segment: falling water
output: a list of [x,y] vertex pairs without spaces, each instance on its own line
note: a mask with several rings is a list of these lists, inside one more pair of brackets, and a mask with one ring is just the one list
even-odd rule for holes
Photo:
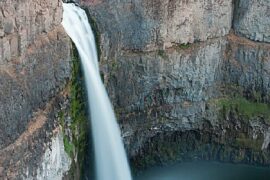
[[78,50],[81,59],[84,72],[88,96],[88,100],[91,114],[91,120],[94,143],[96,167],[97,180],[132,180],[128,163],[123,144],[121,139],[120,132],[113,110],[113,109],[99,74],[98,61],[94,35],[90,26],[85,11],[71,3],[67,4],[63,4],[64,9],[62,26],[63,25],[67,33],[71,38],[75,44]]

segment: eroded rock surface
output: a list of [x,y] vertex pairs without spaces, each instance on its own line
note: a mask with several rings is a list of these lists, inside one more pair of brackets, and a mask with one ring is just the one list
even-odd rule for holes
[[2,112],[0,115],[0,126],[5,128],[0,129],[0,149],[11,143],[24,131],[31,117],[31,115],[37,108],[42,108],[49,99],[56,95],[57,92],[64,87],[71,73],[69,46],[69,40],[63,32],[63,29],[59,27],[46,35],[40,36],[33,45],[29,47],[28,52],[10,62],[0,66],[0,76],[1,74],[0,83],[0,111]]
[[217,90],[222,74],[222,53],[226,47],[226,43],[225,39],[217,39],[203,43],[195,44],[187,49],[181,49],[181,47],[174,47],[165,51],[145,53],[127,53],[120,57],[113,65],[108,68],[108,76],[104,77],[108,79],[108,89],[120,119],[123,124],[125,131],[124,135],[127,139],[132,138],[131,142],[127,142],[131,151],[136,151],[138,144],[136,141],[140,141],[139,145],[150,136],[154,136],[155,133],[168,129],[189,129],[198,126],[201,114],[205,109],[205,102],[210,99],[219,95]]
[[58,0],[40,1],[41,0],[25,1],[8,0],[4,0],[0,2],[0,60],[0,65],[11,59],[24,54],[30,44],[32,44],[37,37],[41,34],[47,33],[52,30],[61,23],[62,15],[62,1]]
[[59,110],[59,104],[64,104],[66,97],[62,94],[60,94],[47,103],[44,109],[40,109],[35,112],[30,120],[30,122],[22,134],[10,145],[0,150],[0,179],[49,179],[61,179],[69,169],[71,164],[71,160],[64,150],[63,139],[62,132],[58,125],[57,114]]
[[235,4],[235,10],[233,27],[237,33],[248,38],[252,40],[263,42],[270,42],[270,1],[268,0],[256,0],[258,1],[250,0],[236,0],[234,4]]
[[[41,0],[26,1],[4,0],[0,2],[0,113],[0,179],[49,179],[62,178],[64,173],[69,169],[71,159],[67,156],[63,150],[63,139],[60,134],[58,118],[56,118],[58,112],[67,98],[61,94],[71,76],[71,68],[70,41],[61,25],[62,13],[62,0],[39,1]],[[54,171],[51,171],[52,167],[47,162],[51,160],[59,166],[54,166]]]
[[245,95],[249,98],[256,99],[256,92],[260,102],[261,101],[269,103],[270,101],[270,44],[264,43],[257,43],[244,38],[242,38],[232,35],[228,36],[228,47],[226,52],[226,56],[227,60],[225,61],[227,74],[224,78],[226,83],[235,84],[243,87]]
[[133,0],[128,2],[126,1],[104,0],[102,1],[81,1],[85,4],[88,5],[90,14],[96,19],[101,35],[104,40],[104,45],[111,47],[113,51],[118,51],[122,49],[137,50],[145,51],[159,48],[168,47],[175,43],[182,43],[180,44],[192,43],[198,41],[204,41],[210,38],[220,37],[228,34],[231,27],[232,17],[232,0],[214,1],[206,1],[202,0],[198,1],[175,0],[171,1],[165,0]]
[[[181,154],[190,153],[190,159],[194,159],[198,156],[202,159],[217,159],[225,161],[268,165],[270,161],[268,141],[269,113],[269,73],[270,50],[267,38],[269,30],[268,0],[254,1],[203,1],[146,1],[134,0],[130,2],[93,0],[95,1],[81,1],[88,9],[93,22],[96,22],[95,30],[100,44],[101,68],[108,91],[115,107],[129,154],[135,164],[142,166],[152,160],[152,165],[156,163],[165,163],[169,160],[181,160]],[[233,30],[229,33],[232,26],[233,21]],[[265,43],[259,43],[254,41],[260,41]],[[256,107],[256,111],[251,107]]]
[[[213,160],[264,165],[270,165],[269,128],[270,77],[269,16],[269,0],[235,0],[187,0],[133,0],[129,1],[103,0],[82,0],[81,2],[89,12],[100,50],[100,65],[106,86],[115,108],[123,134],[124,140],[133,165],[140,167],[177,161],[199,159]],[[61,0],[42,1],[38,0],[26,1],[2,0],[0,4],[0,112],[0,178],[12,179],[43,178],[57,179],[63,177],[70,164],[70,160],[63,150],[62,136],[59,130],[59,120],[63,127],[71,125],[71,118],[65,123],[63,117],[70,115],[61,107],[67,98],[63,89],[71,75],[70,42],[60,26],[62,15]],[[63,137],[70,154],[77,154],[68,140],[72,140],[74,132],[66,131]],[[77,85],[70,90],[78,97],[83,98],[73,90],[82,85]],[[81,102],[76,101],[73,106],[83,108]],[[52,170],[52,161],[59,165],[57,169]],[[74,115],[82,109],[73,109]]]

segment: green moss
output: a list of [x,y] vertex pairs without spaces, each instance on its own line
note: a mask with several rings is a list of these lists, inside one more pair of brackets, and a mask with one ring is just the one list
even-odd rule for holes
[[[73,70],[72,75],[70,92],[71,94],[71,117],[72,121],[70,127],[72,131],[73,141],[73,145],[74,143],[76,149],[78,152],[79,156],[78,158],[83,158],[81,159],[82,161],[84,157],[83,156],[84,152],[87,147],[87,132],[88,126],[86,110],[87,108],[86,101],[86,97],[84,88],[83,73],[82,74],[80,63],[78,51],[76,49],[74,45],[73,47]],[[82,157],[80,157],[81,153]]]
[[[88,128],[87,113],[86,111],[87,107],[86,100],[86,96],[84,88],[83,74],[81,70],[81,66],[78,53],[76,49],[74,43],[72,46],[72,76],[68,86],[70,97],[70,102],[69,111],[65,113],[61,111],[59,113],[59,120],[63,130],[64,138],[63,137],[64,144],[64,148],[66,152],[71,158],[73,161],[71,168],[69,172],[69,177],[72,179],[78,179],[83,172],[83,166],[85,159],[86,152],[88,148]],[[67,125],[64,118],[68,116],[71,117],[71,122]],[[64,130],[68,128],[68,131]]]
[[219,100],[219,107],[220,105],[224,113],[231,111],[235,111],[241,115],[246,117],[249,119],[251,119],[253,117],[264,117],[266,121],[270,122],[270,109],[269,105],[265,104],[266,103],[253,102],[246,99],[242,97],[237,97],[233,98],[223,98]]
[[185,44],[182,44],[178,45],[178,48],[183,49],[189,49],[191,46],[191,44],[189,43]]
[[64,148],[67,154],[72,158],[74,154],[74,146],[69,140],[67,136],[65,134],[63,141],[64,139]]
[[59,119],[61,127],[62,127],[63,130],[65,126],[65,123],[64,112],[62,111],[61,110],[58,114]]
[[66,135],[64,129],[66,128],[65,123],[64,111],[60,111],[58,114],[59,119],[61,127],[62,127],[63,133],[63,139],[65,152],[69,155],[70,158],[73,158],[74,146],[70,140],[69,139],[68,135]]

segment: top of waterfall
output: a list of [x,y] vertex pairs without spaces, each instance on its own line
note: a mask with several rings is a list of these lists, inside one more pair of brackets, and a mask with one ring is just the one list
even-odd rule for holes
[[79,1],[80,0],[63,0],[64,3],[71,3],[77,5],[75,6],[80,6]]

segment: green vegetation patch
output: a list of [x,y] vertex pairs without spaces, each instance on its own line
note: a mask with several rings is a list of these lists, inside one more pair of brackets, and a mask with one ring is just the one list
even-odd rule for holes
[[64,129],[65,125],[65,121],[64,112],[62,111],[61,110],[58,114],[59,119],[61,127]]
[[64,146],[65,152],[70,156],[68,157],[73,157],[74,152],[75,148],[74,150],[74,145],[72,144],[68,138],[68,136],[64,135],[63,142],[64,140]]
[[242,97],[237,97],[233,98],[223,98],[219,100],[219,104],[223,110],[224,112],[235,111],[239,113],[241,115],[248,117],[249,119],[253,117],[261,117],[265,118],[266,121],[270,122],[270,107],[269,105],[264,103],[254,102],[248,100]]
[[79,160],[83,160],[86,148],[87,148],[87,143],[88,131],[87,133],[88,128],[88,124],[86,110],[87,109],[86,98],[87,97],[85,93],[84,86],[83,74],[81,70],[81,66],[79,58],[79,54],[74,45],[73,46],[73,54],[72,58],[73,66],[72,76],[70,89],[71,97],[71,108],[70,106],[71,120],[72,118],[70,129],[71,127],[72,133],[72,140],[75,147],[79,155],[79,157],[78,155]]
[[[81,65],[78,52],[73,43],[71,52],[72,56],[72,75],[67,88],[69,93],[70,102],[70,106],[68,106],[66,110],[61,110],[58,114],[60,124],[62,128],[64,145],[65,152],[69,155],[73,162],[69,171],[68,176],[72,179],[77,179],[83,172],[83,167],[85,160],[88,147],[88,129],[87,108],[87,104],[86,95],[84,87],[84,81],[83,74],[81,69]],[[71,121],[67,122],[68,117],[70,117]]]
[[178,45],[178,48],[183,49],[189,49],[191,46],[191,44],[189,43],[185,44],[182,44]]

